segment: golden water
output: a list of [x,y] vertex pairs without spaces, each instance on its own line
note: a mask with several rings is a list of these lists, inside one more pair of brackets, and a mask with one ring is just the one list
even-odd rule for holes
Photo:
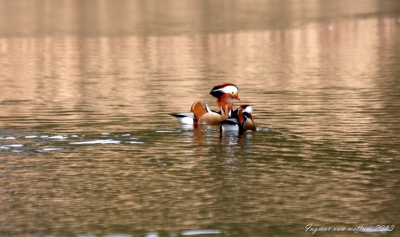
[[[384,236],[397,236],[399,232],[400,160],[400,2],[394,1],[192,1],[0,1],[0,236],[7,236],[249,236],[313,236],[306,226],[330,228],[329,233],[317,233],[326,236],[359,236],[348,228],[396,225]],[[193,101],[201,100],[215,109],[215,101],[209,94],[211,87],[226,82],[236,83],[243,104],[252,104],[259,131],[241,137],[220,135],[217,127],[207,126],[196,128],[181,126],[169,113],[188,111]],[[343,233],[333,233],[336,227],[347,228]],[[379,236],[383,233],[370,233]]]

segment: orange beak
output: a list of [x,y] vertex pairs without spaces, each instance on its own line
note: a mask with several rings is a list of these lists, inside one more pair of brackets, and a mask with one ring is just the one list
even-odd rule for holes
[[241,101],[241,99],[238,95],[234,98],[236,99],[240,101]]

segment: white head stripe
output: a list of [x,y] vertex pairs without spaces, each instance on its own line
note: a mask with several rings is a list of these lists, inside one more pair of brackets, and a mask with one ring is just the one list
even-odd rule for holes
[[238,92],[238,90],[236,86],[229,85],[231,86],[226,86],[222,88],[218,89],[218,91],[222,91],[223,93],[227,93],[232,94],[233,91],[234,94]]
[[252,107],[250,106],[248,106],[242,111],[248,113],[252,113]]

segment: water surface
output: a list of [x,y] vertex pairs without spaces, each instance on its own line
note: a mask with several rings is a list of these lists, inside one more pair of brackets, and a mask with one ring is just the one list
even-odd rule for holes
[[[221,1],[121,1],[117,3],[101,1],[37,1],[0,1],[0,187],[0,235],[5,236],[282,236],[313,236],[306,226],[330,228],[329,233],[318,233],[314,236],[362,236],[371,229],[348,230],[362,226],[394,225],[394,230],[367,234],[370,236],[397,236],[399,232],[400,158],[400,7],[398,1],[235,1],[231,2]],[[201,100],[216,109],[215,100],[208,94],[212,87],[225,82],[236,83],[243,104],[251,104],[259,130],[242,136],[220,136],[218,126],[183,127],[169,113],[188,111],[192,102]],[[347,229],[335,234],[333,228]]]

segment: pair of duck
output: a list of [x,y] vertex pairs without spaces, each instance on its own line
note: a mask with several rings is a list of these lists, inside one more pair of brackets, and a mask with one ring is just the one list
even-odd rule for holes
[[237,132],[241,134],[248,130],[256,131],[256,126],[252,116],[252,107],[249,105],[241,105],[235,110],[233,110],[233,102],[235,99],[241,101],[241,99],[238,94],[238,90],[237,86],[231,83],[227,83],[213,87],[210,93],[211,95],[217,98],[217,104],[220,110],[219,112],[210,109],[207,104],[204,107],[200,101],[194,102],[191,107],[191,112],[180,113],[171,115],[175,117],[183,124],[196,125],[201,124],[216,125],[220,125],[222,132]]

